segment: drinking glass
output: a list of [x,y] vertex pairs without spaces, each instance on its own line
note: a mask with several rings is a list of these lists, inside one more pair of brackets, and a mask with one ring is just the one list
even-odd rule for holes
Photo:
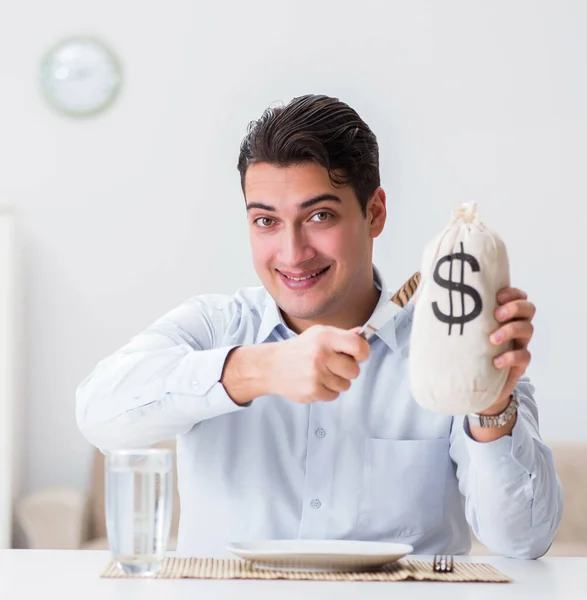
[[106,525],[109,545],[117,566],[123,573],[153,575],[160,569],[167,547],[170,534],[172,511],[173,455],[169,449],[152,448],[148,449],[116,450],[107,453],[105,474],[106,480]]

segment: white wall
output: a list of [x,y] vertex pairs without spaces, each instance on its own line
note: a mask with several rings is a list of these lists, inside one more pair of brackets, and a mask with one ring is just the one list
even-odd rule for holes
[[22,357],[19,346],[21,331],[21,312],[19,308],[19,279],[17,270],[19,250],[17,240],[18,236],[12,212],[0,208],[0,393],[0,473],[2,473],[2,484],[0,488],[0,548],[10,548],[13,540],[12,514],[13,500],[19,496],[23,486],[24,444],[22,439],[23,413],[22,391],[20,387],[22,379]]
[[[587,440],[587,404],[584,400],[585,336],[587,332],[585,257],[587,98],[586,58],[587,3],[580,0],[422,1],[314,0],[291,3],[257,0],[237,3],[176,0],[149,3],[129,0],[26,2],[4,0],[0,5],[0,200],[16,209],[25,243],[27,464],[25,490],[34,490],[51,483],[86,484],[90,448],[75,428],[74,390],[99,359],[116,349],[155,318],[193,294],[230,291],[257,282],[250,260],[243,206],[236,168],[238,147],[247,123],[269,104],[309,92],[333,94],[354,106],[379,136],[383,182],[389,197],[389,223],[376,248],[376,260],[393,288],[419,267],[422,246],[447,223],[453,208],[462,201],[478,200],[485,221],[504,237],[510,253],[513,283],[527,290],[538,306],[531,376],[535,379],[545,438]],[[35,78],[43,51],[62,36],[81,33],[101,34],[118,51],[125,69],[125,87],[118,103],[105,115],[83,122],[55,115],[42,101]]]

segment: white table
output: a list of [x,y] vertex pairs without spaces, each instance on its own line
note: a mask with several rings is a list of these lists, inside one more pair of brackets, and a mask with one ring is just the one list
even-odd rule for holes
[[[458,557],[458,559],[490,563],[515,581],[508,584],[489,583],[403,582],[342,582],[222,580],[102,579],[99,576],[111,558],[108,551],[0,550],[0,599],[5,600],[28,598],[39,600],[47,598],[62,600],[205,600],[217,599],[228,600],[257,600],[331,598],[339,600],[407,598],[411,600],[497,600],[585,600],[587,596],[587,558],[548,558],[535,561],[525,561],[493,557]],[[411,557],[426,560],[431,557]]]

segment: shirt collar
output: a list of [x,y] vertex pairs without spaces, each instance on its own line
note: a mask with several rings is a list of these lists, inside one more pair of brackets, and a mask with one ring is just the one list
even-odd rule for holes
[[[397,351],[398,347],[395,326],[396,317],[394,320],[389,322],[379,329],[375,335],[387,344],[392,351]],[[380,271],[373,264],[374,284],[381,293],[377,304],[372,314],[374,314],[378,309],[389,301],[390,297],[385,281]]]
[[[279,324],[289,331],[289,329],[275,301],[269,293],[265,290],[265,299],[263,303],[263,311],[261,317],[261,323],[257,333],[255,343],[264,343]],[[396,316],[394,320],[383,326],[375,335],[384,341],[392,350],[397,351],[398,347],[398,343],[396,333],[396,328],[406,315],[410,312],[404,309]],[[377,267],[373,264],[374,285],[381,293],[374,312],[391,299],[390,298],[384,279]]]
[[263,311],[261,317],[261,323],[257,333],[255,343],[264,343],[274,330],[274,329],[280,325],[287,326],[275,301],[269,293],[265,289],[265,299],[263,303]]

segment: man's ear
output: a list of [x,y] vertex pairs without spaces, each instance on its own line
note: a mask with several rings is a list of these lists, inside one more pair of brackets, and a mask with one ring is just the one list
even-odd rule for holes
[[382,187],[378,187],[367,203],[366,212],[366,217],[371,236],[374,238],[379,236],[382,232],[386,221],[386,195]]

